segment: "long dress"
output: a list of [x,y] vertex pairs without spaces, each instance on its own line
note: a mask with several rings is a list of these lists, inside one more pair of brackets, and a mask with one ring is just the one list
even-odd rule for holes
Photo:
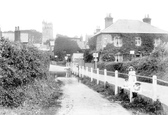
[[137,81],[136,75],[135,71],[129,71],[129,75],[128,79],[129,87],[132,88],[133,88],[133,86]]

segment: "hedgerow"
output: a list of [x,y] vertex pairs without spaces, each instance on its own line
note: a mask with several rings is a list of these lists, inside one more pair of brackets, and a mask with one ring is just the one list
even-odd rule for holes
[[[51,88],[59,88],[58,86],[54,86],[54,77],[51,77],[49,73],[50,56],[49,52],[40,51],[36,48],[30,45],[24,45],[20,43],[17,43],[11,42],[5,39],[1,38],[0,41],[0,93],[0,105],[13,108],[14,107],[18,107],[22,105],[25,105],[25,103],[31,100],[33,102],[42,106],[44,102],[51,98],[52,94],[54,93],[54,89]],[[46,94],[46,90],[48,91]]]

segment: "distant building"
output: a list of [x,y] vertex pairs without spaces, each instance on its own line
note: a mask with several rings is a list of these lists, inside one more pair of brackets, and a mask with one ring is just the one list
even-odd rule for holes
[[42,42],[41,37],[42,39],[42,34],[39,32],[35,30],[20,30],[19,27],[15,27],[15,31],[8,31],[2,32],[2,37],[3,37],[10,40],[11,41],[15,42],[28,43],[34,43],[32,44],[36,43],[40,43]]
[[43,21],[42,24],[42,43],[44,43],[48,40],[53,39],[53,24],[52,23],[48,23]]
[[15,35],[13,31],[9,31],[7,32],[2,32],[2,37],[4,37],[4,38],[14,42],[15,39]]

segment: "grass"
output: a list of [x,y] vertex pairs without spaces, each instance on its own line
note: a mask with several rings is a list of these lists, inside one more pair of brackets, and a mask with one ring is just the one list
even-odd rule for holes
[[[36,94],[32,88],[29,88],[28,93],[28,94],[31,94],[31,96],[29,95],[29,98],[27,98],[23,105],[20,106],[16,108],[11,109],[9,108],[3,108],[5,107],[0,108],[0,115],[55,115],[57,111],[57,109],[61,107],[60,104],[59,99],[62,95],[62,92],[60,88],[64,85],[62,81],[57,80],[57,82],[54,80],[52,83],[51,81],[49,85],[48,83],[48,87],[45,83],[46,86],[42,89],[44,89],[43,92],[45,93],[40,93],[39,95],[43,94],[44,96],[44,97],[37,99],[36,98],[34,94]],[[52,75],[51,78],[53,79]],[[44,84],[43,85],[44,87]]]

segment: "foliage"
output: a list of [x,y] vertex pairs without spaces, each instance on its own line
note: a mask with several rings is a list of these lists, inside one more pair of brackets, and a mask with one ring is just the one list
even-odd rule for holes
[[[34,47],[32,46],[27,45],[23,45],[19,43],[14,43],[4,39],[0,39],[0,64],[1,62],[0,69],[0,96],[1,102],[0,100],[0,105],[10,107],[17,107],[21,105],[28,97],[31,97],[31,99],[34,99],[39,103],[48,98],[49,98],[52,92],[50,83],[51,81],[53,82],[55,80],[48,80],[52,77],[49,76],[50,53],[51,52],[46,52],[40,51]],[[44,90],[43,92],[44,87],[44,83],[49,92],[46,95]],[[33,96],[28,96],[28,94],[33,94],[34,91],[34,95],[38,98],[36,98]]]
[[104,63],[98,63],[97,66],[100,70],[106,69],[106,64]]
[[85,50],[84,55],[84,61],[87,62],[91,62],[93,60],[93,56],[91,52],[89,51],[91,50]]
[[[127,69],[129,66],[133,66],[136,70],[136,72],[138,75],[151,76],[156,75],[161,79],[167,80],[166,77],[167,73],[166,71],[168,70],[168,66],[167,64],[168,60],[167,56],[168,56],[167,44],[165,45],[161,45],[155,48],[151,54],[152,55],[141,57],[143,58],[138,58],[131,61],[127,61],[119,63],[111,62],[107,64],[104,64],[104,63],[97,65],[100,67],[102,65],[106,65],[102,69],[106,68],[109,71],[113,71],[117,70],[122,73],[127,73]],[[143,79],[139,78],[138,79],[144,80],[142,81],[147,81],[147,79]]]
[[75,53],[79,51],[80,53],[82,51],[75,40],[72,39],[74,38],[71,38],[63,36],[59,36],[57,39],[56,37],[54,49],[54,54],[57,55],[60,60],[64,60],[64,58],[66,54],[70,54]]
[[115,61],[115,59],[114,55],[110,53],[107,53],[103,55],[102,58],[103,61],[108,62]]
[[42,43],[42,33],[35,30],[21,30],[21,32],[25,33],[29,33],[27,34],[31,35],[32,39],[32,42],[35,43]]
[[95,50],[96,49],[97,37],[93,37],[89,39],[88,43],[89,47],[91,50]]
[[125,108],[129,109],[133,108],[138,111],[148,113],[152,114],[151,113],[155,115],[159,115],[159,114],[161,115],[163,112],[163,107],[160,101],[158,100],[154,102],[150,99],[143,97],[145,98],[143,98],[139,96],[135,97],[131,103],[126,102],[122,102],[122,104]]
[[[149,34],[125,34],[119,33],[121,34],[116,34],[120,36],[123,42],[123,43],[122,47],[116,47],[112,44],[107,44],[107,45],[104,50],[103,52],[106,53],[112,53],[114,55],[119,52],[122,54],[126,55],[130,54],[130,51],[133,50],[134,50],[136,55],[137,52],[141,52],[144,56],[149,54],[151,51],[152,53],[152,51],[154,47],[153,42],[153,38],[154,38],[158,35],[153,34],[147,35]],[[138,48],[135,44],[135,37],[137,37],[137,36],[142,38],[142,42],[141,46],[138,46]]]

